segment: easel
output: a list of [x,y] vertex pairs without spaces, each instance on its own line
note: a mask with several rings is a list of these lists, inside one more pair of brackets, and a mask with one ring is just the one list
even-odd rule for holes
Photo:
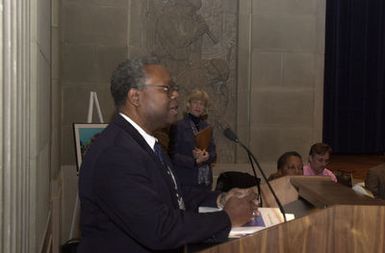
[[102,114],[99,103],[96,92],[92,91],[90,93],[89,106],[87,119],[87,123],[92,123],[93,111],[93,107],[94,103],[98,114],[98,115],[100,123],[104,123],[103,117]]
[[[95,91],[91,91],[90,93],[89,104],[87,120],[87,123],[92,123],[93,113],[93,109],[94,105],[95,105],[100,123],[104,123],[104,122],[97,95]],[[80,212],[79,205],[79,196],[77,192],[75,202],[73,213],[70,230],[69,236],[69,240],[73,239],[76,224],[79,224],[79,210]]]

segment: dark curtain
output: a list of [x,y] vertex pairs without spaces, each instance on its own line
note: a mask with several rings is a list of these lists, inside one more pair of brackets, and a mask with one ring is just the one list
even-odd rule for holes
[[385,0],[327,0],[326,17],[325,61],[324,96],[324,117],[323,134],[324,142],[330,144],[336,153],[383,153],[385,149],[385,17]]

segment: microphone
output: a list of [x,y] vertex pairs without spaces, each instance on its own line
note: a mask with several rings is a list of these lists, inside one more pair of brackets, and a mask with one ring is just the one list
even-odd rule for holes
[[224,136],[230,140],[236,143],[240,143],[239,142],[237,135],[229,128],[226,128],[223,132]]
[[[285,222],[287,222],[287,220],[285,215],[285,211],[281,203],[267,178],[259,163],[251,151],[241,142],[239,140],[237,136],[230,128],[226,128],[223,132],[224,136],[230,140],[240,145],[247,153],[250,160],[250,156],[253,159],[259,170],[274,198],[283,216]],[[253,166],[252,166],[255,177],[256,177],[256,174]]]
[[[260,192],[260,180],[257,176],[255,169],[254,164],[251,157],[250,152],[248,152],[248,156],[253,172],[254,177],[256,181],[256,183],[260,197],[259,195],[259,199],[261,207],[262,205],[262,200]],[[239,143],[239,140],[237,136],[230,128],[226,128],[223,132],[226,138],[227,138],[232,141],[236,143]]]
[[260,180],[261,182],[260,178],[257,177],[253,161],[251,156],[248,152],[248,158],[251,165],[254,177],[255,178],[258,191],[259,195],[258,197],[259,201],[259,206],[261,207],[263,206],[261,193],[260,184]]

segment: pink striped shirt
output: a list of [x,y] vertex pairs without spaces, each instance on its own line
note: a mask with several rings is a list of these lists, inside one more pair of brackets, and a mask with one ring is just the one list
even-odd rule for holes
[[312,169],[309,164],[307,164],[303,166],[303,174],[306,176],[330,176],[332,181],[337,182],[337,179],[335,175],[331,171],[326,168],[323,169],[322,173],[318,174],[315,174],[315,173]]

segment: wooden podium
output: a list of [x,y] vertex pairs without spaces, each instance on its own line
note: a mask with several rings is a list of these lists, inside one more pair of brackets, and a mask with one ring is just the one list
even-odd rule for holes
[[[385,252],[385,202],[356,194],[351,188],[332,182],[327,177],[309,177],[297,176],[295,177],[285,177],[272,181],[272,186],[285,208],[291,206],[298,206],[292,209],[299,213],[294,220],[274,226],[241,238],[230,240],[198,252],[207,253],[237,253],[260,252],[278,252],[287,253],[310,252],[315,253],[334,252],[338,253],[343,252]],[[273,207],[277,206],[266,185],[261,185],[263,205]]]

